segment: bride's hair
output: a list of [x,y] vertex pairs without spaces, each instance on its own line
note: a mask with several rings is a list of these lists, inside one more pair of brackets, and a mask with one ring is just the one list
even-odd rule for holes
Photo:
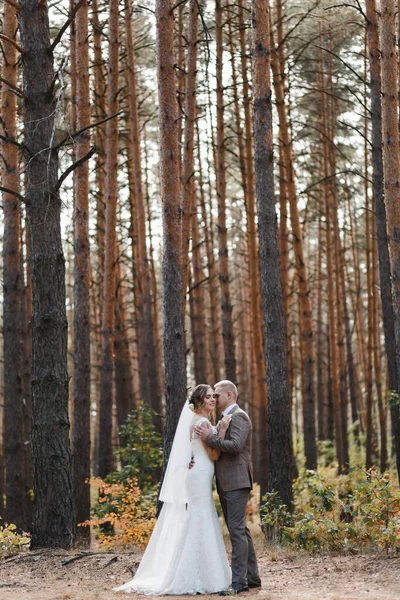
[[203,405],[204,403],[204,398],[207,394],[208,391],[211,386],[207,384],[199,384],[192,389],[189,398],[189,404],[192,404],[196,413]]

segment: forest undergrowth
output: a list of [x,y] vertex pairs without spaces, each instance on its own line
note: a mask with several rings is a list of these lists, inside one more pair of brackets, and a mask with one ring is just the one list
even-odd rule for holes
[[[280,501],[277,493],[267,493],[260,499],[260,487],[255,485],[248,504],[248,523],[259,539],[258,546],[290,548],[311,553],[359,554],[365,552],[382,551],[395,556],[400,548],[400,491],[396,478],[388,471],[381,474],[375,466],[368,470],[361,466],[360,446],[353,445],[351,457],[354,465],[347,473],[338,475],[337,463],[332,460],[332,450],[328,445],[320,450],[320,466],[314,471],[301,468],[293,484],[294,502],[292,510]],[[162,439],[154,428],[155,412],[142,403],[137,410],[132,412],[120,432],[121,445],[117,451],[120,468],[103,479],[97,477],[91,480],[92,518],[79,526],[92,527],[96,548],[106,551],[144,551],[156,520],[159,473],[162,465]],[[13,524],[0,526],[0,560],[29,550],[29,533],[18,532]],[[218,496],[214,489],[214,499],[222,525],[223,518]]]

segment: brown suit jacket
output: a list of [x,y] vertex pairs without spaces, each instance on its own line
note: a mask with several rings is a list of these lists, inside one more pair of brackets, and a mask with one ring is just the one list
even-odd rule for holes
[[224,439],[218,437],[218,434],[210,433],[205,441],[211,447],[221,450],[221,454],[215,465],[217,483],[223,491],[230,491],[245,488],[252,488],[253,479],[252,474],[251,454],[252,440],[252,425],[249,417],[245,411],[236,406],[231,413],[232,419]]

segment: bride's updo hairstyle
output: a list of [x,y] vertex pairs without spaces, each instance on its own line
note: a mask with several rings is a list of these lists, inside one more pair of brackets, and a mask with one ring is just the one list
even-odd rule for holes
[[192,389],[190,395],[188,399],[190,408],[196,412],[200,410],[204,403],[204,399],[207,393],[211,386],[207,384],[199,384]]

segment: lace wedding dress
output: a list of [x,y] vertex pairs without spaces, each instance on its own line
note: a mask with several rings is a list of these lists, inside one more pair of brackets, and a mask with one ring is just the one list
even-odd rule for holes
[[[114,590],[152,595],[210,594],[226,589],[231,584],[231,575],[219,522],[212,496],[212,481],[214,473],[214,463],[208,456],[201,440],[193,436],[190,440],[190,432],[193,420],[193,414],[186,404],[181,415],[160,497],[165,502],[137,572],[132,580]],[[188,466],[192,454],[194,458],[194,465],[189,471]],[[207,419],[201,418],[199,423]]]

